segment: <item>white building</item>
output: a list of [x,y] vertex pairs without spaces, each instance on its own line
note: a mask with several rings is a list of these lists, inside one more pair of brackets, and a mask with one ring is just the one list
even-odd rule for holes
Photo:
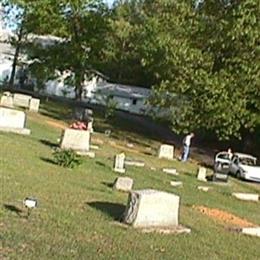
[[[150,89],[135,86],[131,86],[119,84],[111,83],[108,82],[106,77],[100,73],[95,71],[91,80],[85,80],[83,89],[82,100],[92,104],[107,105],[108,100],[112,100],[116,103],[116,108],[133,113],[140,114],[144,114],[147,108],[148,108],[146,103],[150,95]],[[57,79],[46,82],[46,86],[44,92],[49,95],[59,96],[73,99],[75,97],[75,93],[74,88],[66,84],[66,78],[70,77],[71,75],[70,71],[66,71],[62,73],[57,72]]]

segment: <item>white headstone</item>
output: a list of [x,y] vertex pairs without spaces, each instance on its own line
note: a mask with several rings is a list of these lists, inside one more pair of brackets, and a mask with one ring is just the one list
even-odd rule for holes
[[165,168],[164,167],[163,172],[173,175],[178,176],[179,174],[176,169],[172,168]]
[[40,99],[32,98],[30,101],[29,106],[29,110],[33,112],[38,112],[39,110],[40,103]]
[[26,114],[22,111],[17,110],[8,108],[0,107],[0,129],[1,131],[18,133],[19,134],[30,134],[30,130],[25,128],[26,116]]
[[145,166],[145,162],[141,161],[127,160],[125,160],[125,165],[139,167],[144,167]]
[[87,152],[89,151],[90,143],[90,132],[85,130],[79,130],[67,128],[67,129],[64,130],[62,134],[60,147],[63,149],[71,149],[82,153]]
[[248,235],[260,237],[260,227],[250,227],[246,228],[242,228],[241,231],[243,234],[247,234]]
[[11,96],[9,96],[3,95],[1,98],[0,104],[3,106],[8,107],[13,107],[14,105],[13,101],[13,97]]
[[25,108],[29,108],[30,106],[30,101],[32,97],[28,95],[21,94],[15,93],[13,97],[14,99],[14,106],[24,107]]
[[125,173],[125,166],[124,168],[125,162],[125,154],[123,153],[121,153],[115,156],[114,165],[114,171],[117,172],[121,173]]
[[204,167],[199,167],[198,172],[197,179],[200,181],[207,182],[206,175],[206,168]]
[[174,187],[178,187],[183,185],[183,182],[179,181],[172,181],[171,180],[170,185]]
[[198,189],[199,190],[206,192],[209,191],[210,187],[204,186],[199,186],[197,187]]
[[238,199],[248,201],[257,201],[259,200],[259,196],[258,194],[244,193],[232,193],[232,196],[236,197]]
[[151,227],[170,227],[179,225],[178,219],[179,215],[179,207],[180,199],[177,195],[170,193],[149,189],[146,190],[132,191],[129,195],[127,207],[123,217],[123,221],[128,224],[132,225],[134,227],[148,228]]
[[128,192],[132,190],[133,184],[133,182],[134,184],[133,179],[132,179],[128,177],[118,177],[115,181],[114,185],[113,187],[117,190]]
[[159,153],[159,158],[163,158],[172,160],[174,157],[174,146],[165,144],[164,144],[160,146]]
[[26,116],[26,114],[22,111],[17,110],[8,108],[0,107],[0,127],[7,127],[20,128],[24,128],[25,124]]

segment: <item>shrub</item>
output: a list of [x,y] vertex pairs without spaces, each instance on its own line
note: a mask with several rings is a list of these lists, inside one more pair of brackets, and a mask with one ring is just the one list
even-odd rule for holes
[[55,163],[63,167],[70,168],[74,168],[82,164],[82,160],[80,156],[76,154],[73,150],[64,150],[56,149],[53,154]]
[[105,119],[109,119],[114,117],[117,105],[117,102],[111,98],[108,98],[107,103],[106,101],[105,115]]

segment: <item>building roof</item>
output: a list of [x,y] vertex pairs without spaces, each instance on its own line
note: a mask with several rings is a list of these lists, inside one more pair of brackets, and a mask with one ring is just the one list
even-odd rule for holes
[[151,90],[149,89],[144,88],[135,86],[124,85],[120,84],[115,84],[106,82],[102,82],[98,84],[97,85],[97,89],[94,91],[101,94],[110,95],[126,98],[139,99],[148,98],[150,95]]

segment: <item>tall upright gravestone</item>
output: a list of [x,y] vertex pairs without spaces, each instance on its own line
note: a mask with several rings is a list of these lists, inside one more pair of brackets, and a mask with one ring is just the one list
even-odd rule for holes
[[117,172],[121,173],[125,173],[125,154],[123,153],[119,153],[121,154],[116,155],[114,159],[114,171]]

